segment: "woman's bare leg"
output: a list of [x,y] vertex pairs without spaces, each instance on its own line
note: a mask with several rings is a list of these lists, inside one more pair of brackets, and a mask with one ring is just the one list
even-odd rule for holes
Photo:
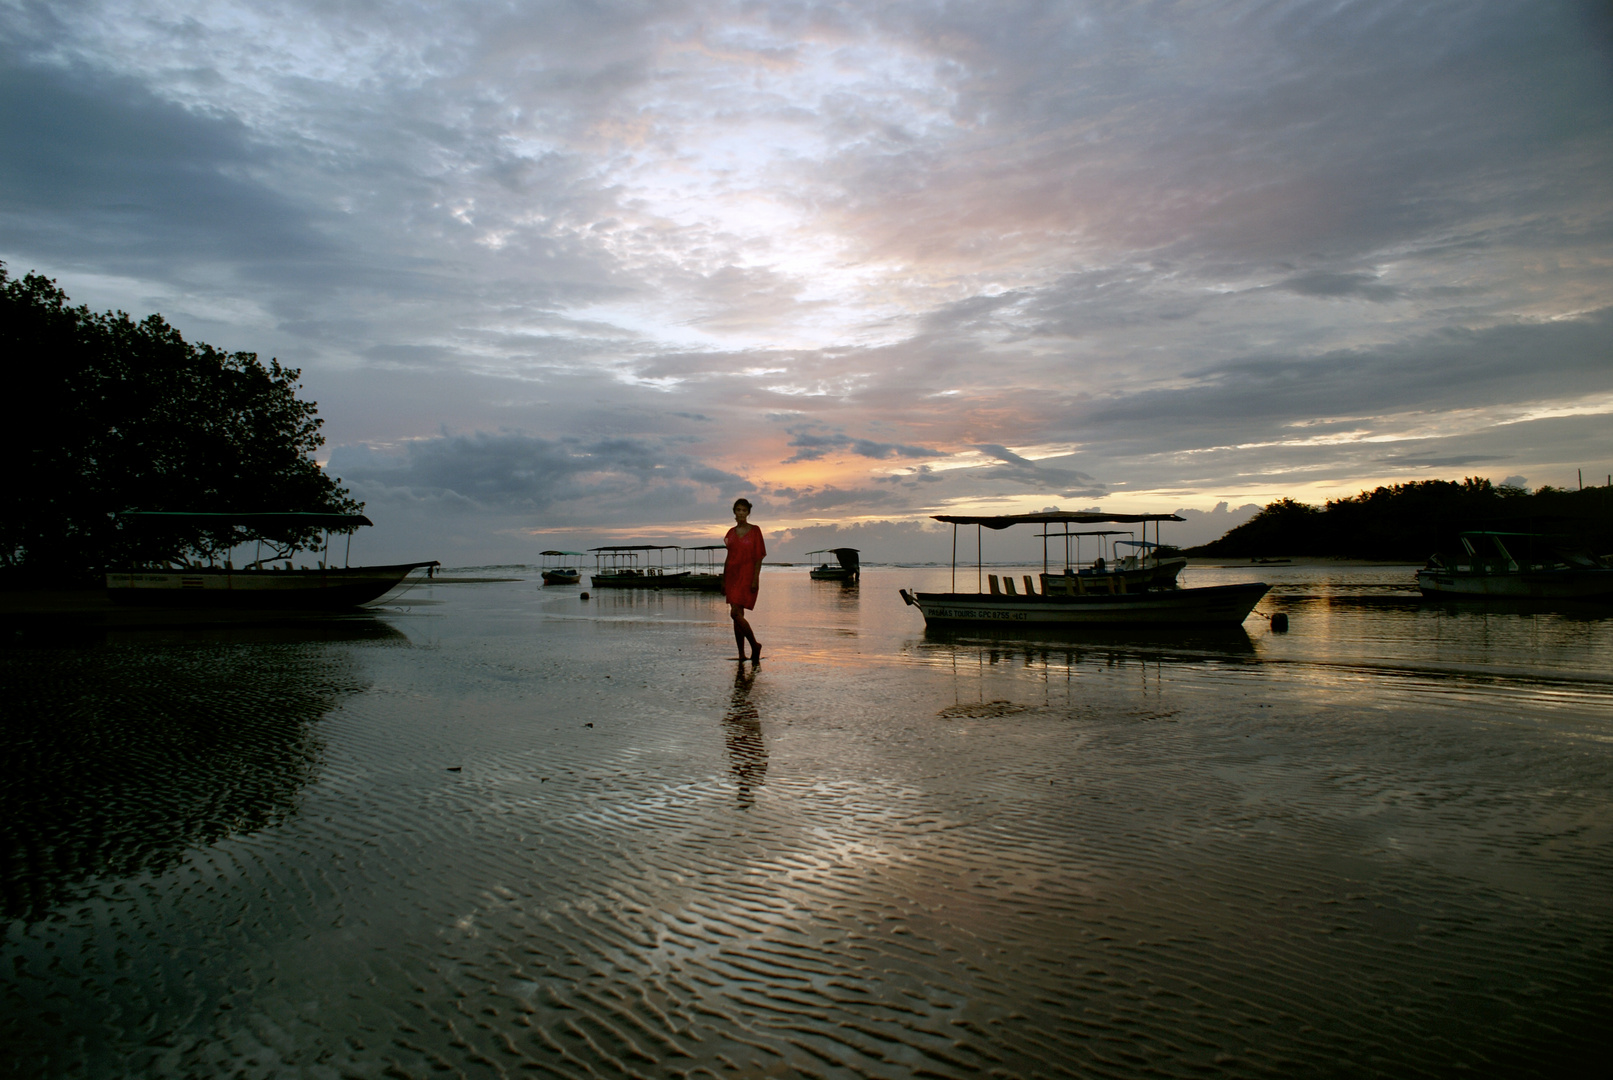
[[742,661],[746,659],[745,652],[745,643],[747,638],[754,640],[748,621],[745,619],[742,605],[730,604],[730,613],[734,626],[734,632],[738,654],[738,659]]

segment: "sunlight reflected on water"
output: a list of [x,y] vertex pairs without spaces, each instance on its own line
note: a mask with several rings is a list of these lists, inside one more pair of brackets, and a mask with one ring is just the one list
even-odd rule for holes
[[1,1049],[16,1076],[783,1075],[862,1077],[1433,1072],[1558,1076],[1591,1059],[1610,1020],[1606,981],[1613,941],[1613,692],[1607,668],[1613,620],[1580,612],[1502,612],[1422,604],[1395,568],[1190,568],[1189,585],[1263,577],[1277,586],[1258,611],[1290,614],[1287,634],[1256,614],[1239,631],[930,636],[896,588],[944,586],[946,569],[867,568],[860,588],[809,581],[800,569],[768,569],[754,621],[768,660],[738,666],[720,596],[546,589],[532,582],[422,587],[348,633],[106,635],[105,640],[0,651],[13,758],[5,783]]

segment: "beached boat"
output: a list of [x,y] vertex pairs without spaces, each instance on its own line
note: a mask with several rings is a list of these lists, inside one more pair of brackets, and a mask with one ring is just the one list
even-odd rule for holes
[[223,565],[142,565],[105,573],[107,592],[113,602],[124,605],[243,609],[330,610],[362,606],[386,595],[414,574],[423,580],[440,565],[436,560],[372,566],[334,566],[330,561],[330,534],[347,533],[350,540],[353,529],[374,524],[364,515],[308,513],[216,513],[132,512],[118,515],[124,527],[153,530],[230,531],[241,544],[258,543],[261,555],[262,537],[291,530],[326,530],[323,557],[316,557],[314,566],[294,567],[292,560],[277,552],[270,559],[258,558],[238,569],[227,558]]
[[[588,549],[596,557],[596,569],[590,574],[590,584],[596,588],[662,589],[681,585],[687,576],[687,572],[665,564],[665,552],[679,550],[676,545],[639,545],[609,545]],[[658,561],[652,564],[648,561],[653,555]]]
[[[1436,553],[1416,576],[1419,589],[1428,597],[1455,598],[1481,597],[1507,599],[1613,601],[1613,569],[1608,560],[1564,546],[1554,538],[1538,534],[1468,530],[1458,535],[1466,556],[1448,559]],[[1523,553],[1515,556],[1512,547]]]
[[[1071,564],[1058,574],[1051,572],[1047,539],[1066,535],[1044,527],[1044,565],[1039,582],[1029,574],[1023,575],[1024,592],[1019,592],[1011,575],[985,575],[980,543],[981,529],[1001,530],[1017,524],[1133,523],[1143,525],[1145,538],[1147,522],[1155,522],[1156,550],[1159,522],[1185,520],[1177,516],[1056,511],[1030,514],[982,516],[935,515],[935,519],[953,524],[952,592],[923,593],[905,589],[899,590],[904,602],[919,609],[929,627],[1004,624],[1033,626],[1145,624],[1164,625],[1240,625],[1270,588],[1266,583],[1256,582],[1198,588],[1174,587],[1176,569],[1169,574],[1170,586],[1133,588],[1124,573],[1083,574]],[[957,592],[957,525],[977,525],[977,593]],[[990,582],[989,594],[982,587],[985,580]]]
[[808,572],[811,580],[834,581],[846,583],[857,582],[860,578],[860,556],[859,549],[843,547],[832,549],[822,549],[806,552],[808,556],[816,554],[833,554],[837,561],[837,565],[830,565],[826,559]]
[[550,549],[539,553],[544,561],[541,570],[541,578],[544,585],[572,585],[580,583],[581,573],[574,563],[575,559],[586,557],[586,553],[582,552]]

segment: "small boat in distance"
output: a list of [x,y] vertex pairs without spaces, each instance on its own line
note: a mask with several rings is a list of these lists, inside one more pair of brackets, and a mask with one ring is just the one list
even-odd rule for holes
[[237,569],[227,557],[222,565],[161,565],[149,563],[106,573],[108,599],[121,605],[243,609],[330,610],[357,607],[382,598],[416,571],[425,570],[428,578],[440,564],[437,560],[373,566],[334,566],[329,559],[330,533],[347,533],[349,550],[352,531],[374,523],[359,514],[272,512],[256,513],[128,512],[118,515],[120,525],[129,529],[225,533],[239,544],[258,542],[260,553],[264,537],[290,532],[324,530],[323,557],[295,569],[289,555],[277,549],[268,560],[260,557]]
[[844,547],[832,549],[822,549],[806,552],[808,556],[816,554],[833,554],[836,558],[838,565],[831,566],[826,560],[809,571],[809,575],[812,580],[835,581],[846,583],[854,583],[860,580],[860,558],[859,549]]
[[544,585],[571,585],[580,583],[581,573],[572,560],[586,557],[586,553],[582,552],[550,549],[539,553],[544,561],[541,571],[541,578]]
[[[1415,577],[1424,597],[1613,601],[1613,568],[1607,560],[1573,548],[1552,537],[1540,534],[1472,530],[1458,534],[1466,556],[1449,559],[1436,553]],[[1512,547],[1524,554],[1515,556]]]
[[[637,544],[633,545],[607,545],[589,549],[596,559],[596,568],[590,576],[591,586],[597,588],[618,588],[659,589],[678,586],[688,576],[686,572],[666,566],[664,552],[679,550],[676,545]],[[654,565],[647,562],[652,552],[658,560]],[[641,557],[646,561],[640,566]]]
[[[1098,523],[1155,523],[1156,547],[1159,521],[1184,521],[1180,516],[1053,511],[1030,514],[981,516],[935,515],[935,519],[953,524],[952,592],[931,594],[899,589],[904,602],[919,609],[928,627],[948,627],[974,624],[1036,626],[1143,624],[1165,625],[1242,624],[1271,586],[1260,582],[1198,588],[1175,587],[1175,570],[1170,572],[1170,587],[1132,588],[1125,574],[1084,575],[1067,563],[1062,574],[1050,573],[1046,537],[1066,535],[1046,528],[1049,524]],[[1044,566],[1038,590],[1031,574],[1023,575],[1024,593],[1018,591],[1011,576],[989,575],[990,592],[961,593],[956,590],[956,547],[957,525],[977,525],[977,579],[985,577],[980,552],[981,528],[997,530],[1028,523],[1044,524]]]

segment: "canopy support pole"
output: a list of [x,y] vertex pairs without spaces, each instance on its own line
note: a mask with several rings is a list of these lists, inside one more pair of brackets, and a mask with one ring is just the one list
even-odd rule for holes
[[957,535],[958,527],[956,523],[953,523],[952,552],[951,575],[952,582],[951,591],[956,594],[956,567],[957,545]]
[[983,527],[977,523],[977,592],[983,592]]

